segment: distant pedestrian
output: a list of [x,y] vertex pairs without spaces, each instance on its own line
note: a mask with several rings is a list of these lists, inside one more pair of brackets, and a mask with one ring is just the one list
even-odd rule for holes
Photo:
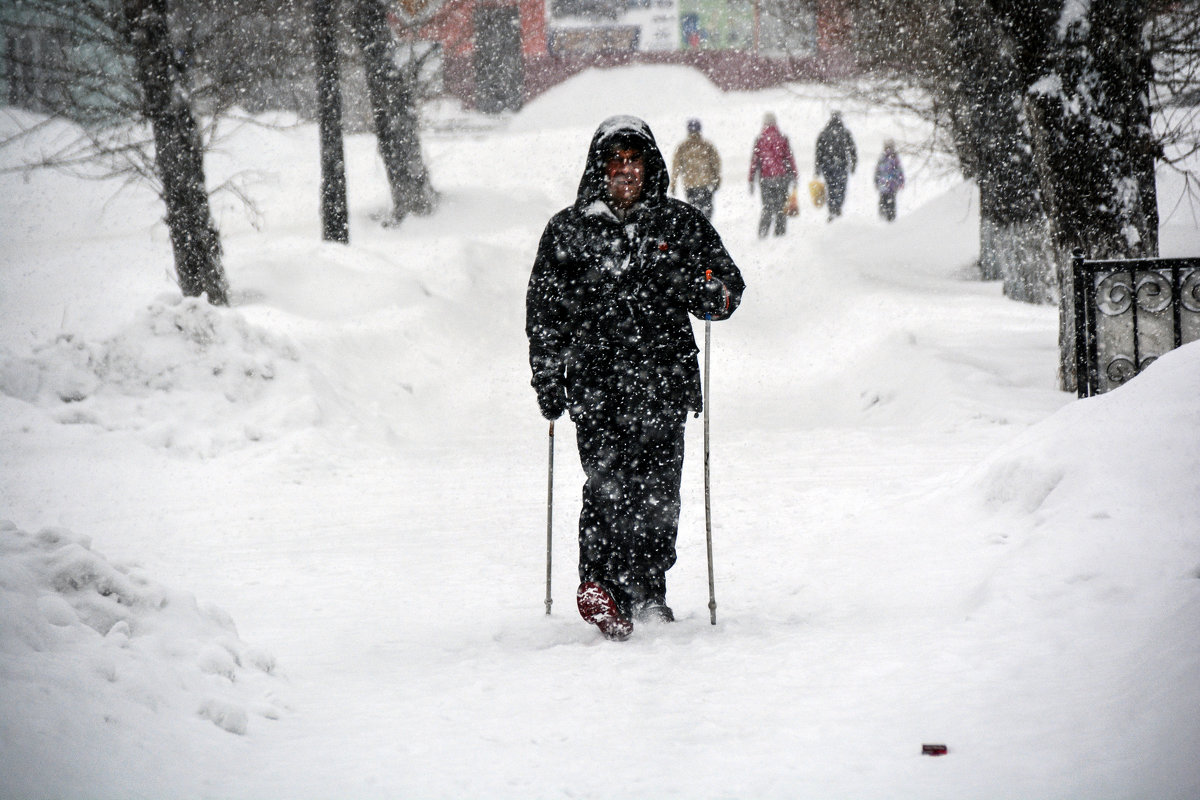
[[828,219],[831,221],[836,217],[841,215],[847,187],[848,175],[857,169],[857,152],[853,138],[843,123],[840,111],[834,111],[829,121],[819,134],[816,142],[815,165],[817,174],[824,178],[827,188]]
[[762,200],[762,209],[758,229],[758,238],[766,238],[774,223],[774,236],[782,236],[786,231],[786,218],[785,207],[790,189],[795,188],[797,181],[797,171],[795,159],[788,139],[779,131],[775,114],[767,112],[764,116],[763,127],[754,144],[749,171],[749,188],[753,194],[755,179],[759,181]]
[[682,185],[686,200],[702,212],[710,221],[714,211],[714,196],[721,184],[721,161],[715,146],[701,136],[701,122],[697,119],[690,119],[687,123],[687,137],[676,149],[672,158],[670,194],[674,196],[677,185]]
[[885,140],[883,151],[877,163],[874,177],[875,185],[880,194],[879,205],[879,212],[882,217],[889,222],[894,221],[896,214],[896,194],[905,184],[905,176],[895,147],[894,140]]

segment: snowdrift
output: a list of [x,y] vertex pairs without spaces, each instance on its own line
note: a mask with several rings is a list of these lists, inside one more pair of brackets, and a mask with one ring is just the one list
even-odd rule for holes
[[287,709],[278,692],[283,686],[272,654],[242,642],[229,615],[217,606],[198,603],[193,595],[160,585],[135,566],[115,564],[93,549],[88,538],[53,527],[32,534],[0,519],[0,701],[5,712],[0,716],[1,766],[6,797],[43,797],[48,778],[93,782],[96,777],[79,745],[86,742],[105,742],[116,758],[98,772],[123,769],[119,756],[128,756],[123,736],[138,741],[156,734],[176,738],[181,721],[206,720],[225,732],[244,735],[255,720],[277,720]]

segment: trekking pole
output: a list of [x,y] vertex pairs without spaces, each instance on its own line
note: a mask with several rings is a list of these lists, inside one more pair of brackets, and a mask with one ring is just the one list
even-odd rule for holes
[[552,420],[549,425],[549,445],[547,497],[546,560],[546,594],[545,603],[546,615],[550,615],[552,603],[551,588],[552,560],[552,534],[553,512],[553,472],[554,450],[554,423]]
[[[704,488],[708,576],[710,621],[712,625],[716,625],[716,609],[712,541],[710,477],[709,463],[710,459],[710,414],[711,398],[710,385],[711,313],[706,313],[705,318],[704,370],[703,382],[704,410],[703,433],[704,459]],[[706,280],[712,280],[712,269],[706,271]]]

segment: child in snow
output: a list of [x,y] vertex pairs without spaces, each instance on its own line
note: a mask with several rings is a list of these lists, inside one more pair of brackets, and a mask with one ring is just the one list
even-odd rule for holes
[[896,214],[896,194],[905,184],[905,176],[896,151],[894,141],[889,139],[885,141],[883,151],[877,163],[874,179],[876,187],[880,194],[879,205],[879,212],[882,217],[889,222],[894,221]]

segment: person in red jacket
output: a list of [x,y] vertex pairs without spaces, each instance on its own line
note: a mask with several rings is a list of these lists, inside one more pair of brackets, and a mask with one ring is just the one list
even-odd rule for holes
[[779,131],[774,113],[767,113],[764,117],[763,128],[755,141],[750,165],[749,187],[752,194],[756,177],[761,189],[762,207],[758,231],[759,238],[766,238],[774,221],[774,235],[781,236],[786,232],[786,221],[785,206],[789,191],[797,184],[797,167],[788,139]]

